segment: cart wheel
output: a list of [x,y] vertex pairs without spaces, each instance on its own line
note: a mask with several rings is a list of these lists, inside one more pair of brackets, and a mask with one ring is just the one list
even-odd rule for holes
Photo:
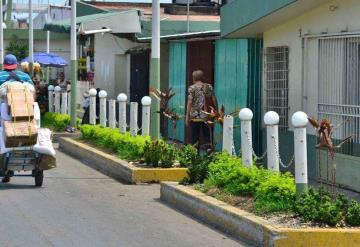
[[43,183],[43,171],[41,170],[37,172],[35,176],[35,186],[37,187],[41,187]]
[[6,176],[4,178],[3,176],[2,183],[9,183],[10,181],[10,177]]

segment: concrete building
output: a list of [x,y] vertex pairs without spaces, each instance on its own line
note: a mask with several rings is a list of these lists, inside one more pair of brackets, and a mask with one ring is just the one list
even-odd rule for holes
[[[354,135],[353,140],[337,150],[335,161],[337,165],[336,180],[338,184],[355,190],[360,191],[360,134],[360,90],[360,52],[360,3],[356,0],[331,1],[327,0],[285,0],[269,1],[265,4],[261,0],[232,1],[224,5],[221,12],[222,16],[221,27],[222,36],[226,38],[263,38],[263,100],[262,111],[274,110],[280,114],[280,154],[286,162],[293,153],[293,129],[290,123],[290,118],[294,112],[301,110],[318,119],[328,118],[334,125],[344,123],[334,132],[333,139],[336,144],[349,135]],[[332,162],[325,150],[315,150],[317,140],[314,129],[309,126],[308,131],[308,142],[309,176],[330,183]]]

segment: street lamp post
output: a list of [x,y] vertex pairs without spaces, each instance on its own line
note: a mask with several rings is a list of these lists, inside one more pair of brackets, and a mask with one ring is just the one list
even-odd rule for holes
[[32,0],[29,0],[29,46],[29,72],[32,77],[33,73],[33,65],[34,61],[33,52],[33,11]]
[[[150,88],[156,89],[160,89],[160,4],[159,0],[152,0],[152,38],[151,51],[150,74]],[[160,135],[160,115],[155,113],[160,111],[160,104],[158,100],[152,95],[151,116],[151,127],[150,134],[153,139],[159,139]]]
[[1,0],[0,9],[0,18],[1,22],[0,27],[0,70],[3,70],[3,66],[4,50],[4,42],[3,27],[3,1]]
[[76,24],[76,6],[77,2],[76,0],[72,0],[71,3],[71,64],[70,62],[71,74],[70,78],[71,80],[71,108],[70,112],[71,118],[71,126],[75,127],[76,125],[76,102],[77,102],[76,98],[77,76],[77,65],[76,44],[77,39]]
[[[48,29],[47,34],[47,43],[46,50],[49,55],[50,51],[50,32]],[[47,23],[50,23],[51,19],[50,14],[51,16],[51,12],[49,0],[48,0],[48,4],[47,19]],[[47,84],[49,83],[50,69],[50,68],[48,65],[46,72],[46,78]]]

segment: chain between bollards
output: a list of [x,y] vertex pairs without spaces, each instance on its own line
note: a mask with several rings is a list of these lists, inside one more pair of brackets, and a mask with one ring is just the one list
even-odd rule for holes
[[290,160],[287,164],[284,164],[280,156],[279,149],[275,140],[274,136],[272,136],[272,140],[274,141],[275,154],[276,154],[279,160],[280,165],[284,168],[286,169],[290,167],[294,162],[294,158],[295,158],[294,154],[293,154],[291,159]]

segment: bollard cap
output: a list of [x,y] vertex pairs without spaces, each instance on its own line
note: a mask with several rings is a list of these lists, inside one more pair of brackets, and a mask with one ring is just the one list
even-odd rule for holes
[[291,121],[292,121],[292,125],[296,128],[306,127],[306,126],[308,122],[308,118],[307,114],[301,111],[298,111],[293,114]]
[[105,90],[101,90],[99,93],[99,97],[102,98],[108,97],[107,96],[107,92]]
[[278,114],[277,113],[273,111],[271,111],[267,112],[264,116],[264,121],[265,125],[276,125],[278,124],[280,119]]
[[123,102],[127,101],[127,95],[123,93],[120,93],[117,98],[118,101]]
[[151,104],[151,98],[148,96],[144,96],[141,101],[141,104],[145,106],[150,106]]
[[48,91],[54,91],[54,86],[53,85],[49,85],[48,87]]
[[89,95],[92,96],[96,96],[97,94],[97,90],[95,88],[91,88],[89,91]]
[[244,121],[248,121],[252,120],[253,116],[253,111],[252,113],[251,109],[247,108],[244,108],[240,110],[239,115],[240,120]]
[[60,92],[61,91],[61,87],[60,86],[56,86],[54,89],[55,92]]

